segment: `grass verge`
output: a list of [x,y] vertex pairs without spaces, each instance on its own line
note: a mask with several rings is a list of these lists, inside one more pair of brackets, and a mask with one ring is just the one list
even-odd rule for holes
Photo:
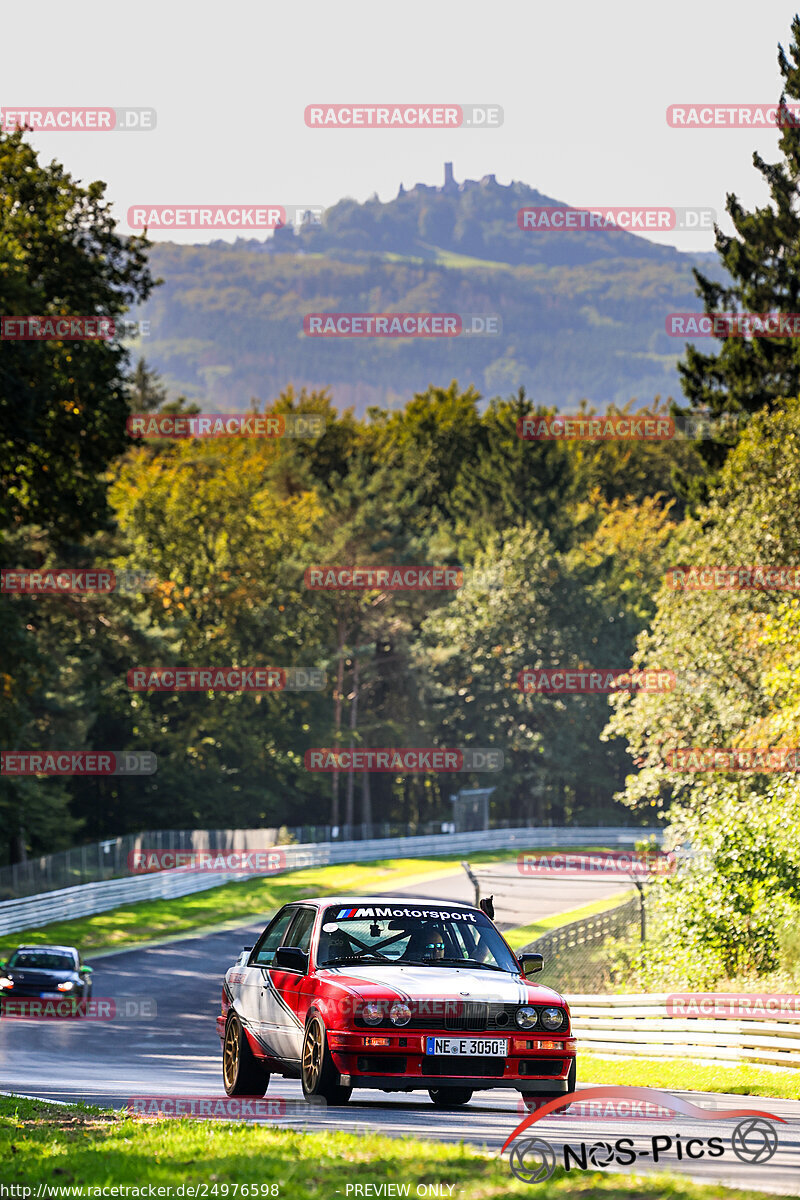
[[657,1080],[657,1087],[672,1091],[704,1091],[735,1095],[747,1095],[800,1100],[800,1073],[791,1068],[762,1066],[751,1064],[704,1063],[679,1059],[654,1059],[601,1056],[579,1053],[576,1075],[579,1083],[608,1084],[652,1087]]
[[[458,1200],[499,1200],[507,1196],[531,1196],[530,1185],[516,1180],[505,1157],[490,1156],[470,1146],[380,1136],[366,1131],[357,1134],[302,1132],[239,1123],[184,1120],[135,1121],[120,1115],[80,1106],[57,1106],[0,1095],[0,1160],[4,1182],[31,1187],[43,1184],[43,1200],[61,1195],[58,1189],[71,1186],[89,1197],[95,1187],[127,1185],[137,1187],[184,1185],[181,1196],[193,1195],[189,1188],[200,1186],[205,1196],[233,1196],[230,1185],[263,1185],[250,1195],[276,1195],[282,1200],[332,1200],[336,1195],[356,1197],[354,1185],[362,1184],[361,1194],[380,1195],[373,1188],[382,1183],[409,1186],[398,1195],[425,1196],[431,1184],[440,1185],[439,1194]],[[535,1195],[542,1200],[580,1195],[582,1200],[719,1200],[721,1187],[700,1185],[672,1175],[635,1176],[594,1172],[558,1172],[549,1181],[537,1185]],[[725,1194],[743,1200],[768,1200],[763,1192],[726,1189]]]
[[[55,923],[5,936],[0,958],[7,956],[16,945],[51,943],[78,946],[88,959],[96,952],[132,947],[153,941],[190,934],[197,935],[222,923],[244,924],[291,901],[312,896],[391,889],[395,882],[400,891],[405,885],[445,876],[457,868],[464,854],[429,858],[391,859],[363,863],[307,868],[277,876],[259,878],[228,884],[175,899],[144,901],[93,915]],[[508,861],[508,850],[470,853],[469,863],[491,863]],[[543,930],[559,923],[560,918],[550,917],[542,925]],[[536,936],[535,932],[516,945],[521,945]],[[541,853],[551,852],[552,848],[540,848]],[[612,903],[600,902],[602,907]]]

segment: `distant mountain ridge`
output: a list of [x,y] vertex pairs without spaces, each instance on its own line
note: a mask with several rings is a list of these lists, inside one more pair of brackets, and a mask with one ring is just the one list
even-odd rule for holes
[[[273,243],[261,242],[262,247],[278,252],[323,253],[388,253],[434,261],[440,251],[511,265],[579,265],[604,259],[624,257],[666,262],[685,257],[675,248],[658,244],[623,229],[567,230],[519,229],[516,216],[523,207],[569,207],[562,201],[546,196],[523,182],[500,185],[492,173],[479,180],[455,181],[452,162],[444,166],[444,184],[437,186],[419,183],[407,190],[401,184],[394,200],[383,203],[376,197],[362,203],[346,198],[325,211],[323,226],[309,221],[296,231],[291,226],[278,231]],[[254,246],[255,239],[238,239],[236,244]]]
[[[680,394],[675,364],[684,344],[666,336],[665,321],[669,311],[699,311],[691,266],[721,278],[716,254],[687,254],[623,230],[521,230],[516,222],[520,207],[565,205],[520,182],[500,186],[493,175],[458,184],[448,163],[443,186],[415,185],[388,202],[343,200],[323,213],[322,224],[280,229],[267,241],[250,239],[191,246],[157,243],[151,248],[152,269],[166,281],[138,315],[150,319],[152,338],[140,347],[175,392],[183,392],[209,412],[246,409],[251,397],[269,400],[288,384],[332,388],[335,403],[362,411],[369,404],[397,405],[431,384],[473,384],[485,395],[506,394],[523,384],[536,401],[569,409],[584,397],[599,405]],[[447,339],[313,338],[304,334],[303,317],[316,312],[429,312],[494,314],[502,320],[500,336]]]

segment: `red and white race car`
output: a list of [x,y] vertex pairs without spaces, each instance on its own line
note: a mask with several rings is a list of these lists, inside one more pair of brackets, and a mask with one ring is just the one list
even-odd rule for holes
[[541,954],[515,955],[488,916],[479,908],[455,902],[397,898],[329,897],[288,904],[276,914],[254,947],[246,947],[225,976],[217,1029],[223,1044],[223,1079],[227,1095],[264,1096],[271,1072],[302,1080],[303,1093],[336,1104],[347,1102],[354,1087],[399,1091],[427,1089],[435,1105],[446,1108],[466,1104],[475,1089],[516,1088],[531,1103],[575,1090],[575,1049],[567,1003],[556,991],[529,982],[527,977],[543,967]]

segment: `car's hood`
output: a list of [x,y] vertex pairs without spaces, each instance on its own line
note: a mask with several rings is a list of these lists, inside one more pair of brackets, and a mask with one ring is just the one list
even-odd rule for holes
[[79,982],[79,977],[73,970],[52,970],[27,968],[23,969],[12,968],[11,970],[4,970],[3,974],[17,984],[24,984],[39,987],[55,986],[59,983],[68,981]]
[[518,975],[477,968],[402,965],[398,964],[321,968],[316,975],[352,994],[367,999],[395,994],[402,998],[460,1000],[494,1003],[555,1003],[563,998],[552,989],[525,981]]

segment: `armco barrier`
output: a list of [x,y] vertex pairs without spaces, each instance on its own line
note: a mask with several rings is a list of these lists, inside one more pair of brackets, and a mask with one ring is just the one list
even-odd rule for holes
[[579,1049],[601,1055],[621,1055],[633,1057],[679,1058],[691,1061],[708,1060],[736,1063],[756,1063],[800,1067],[800,1021],[780,1018],[759,1020],[675,1017],[667,1014],[667,994],[592,995],[574,994],[567,996]]
[[[662,831],[640,828],[526,828],[485,830],[465,833],[284,846],[287,869],[400,857],[409,858],[462,853],[471,850],[505,849],[510,852],[544,846],[575,847],[591,845],[607,847],[628,846],[641,839],[661,839]],[[243,874],[223,875],[193,871],[185,868],[126,878],[94,882],[0,903],[0,935],[106,911],[119,906],[146,900],[174,898],[218,886],[222,883],[249,877]]]

